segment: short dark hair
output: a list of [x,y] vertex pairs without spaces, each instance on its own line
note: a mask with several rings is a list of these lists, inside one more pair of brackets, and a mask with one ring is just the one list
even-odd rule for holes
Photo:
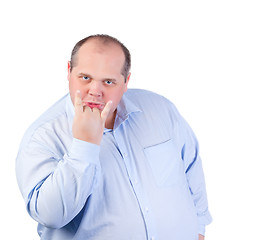
[[92,39],[96,39],[103,43],[104,44],[114,43],[119,46],[120,46],[125,56],[125,60],[121,73],[124,77],[126,82],[131,66],[131,56],[129,50],[125,47],[126,46],[117,39],[111,36],[104,34],[98,34],[94,35],[91,35],[77,42],[73,49],[71,53],[70,70],[71,72],[76,63],[76,56],[79,50],[83,44]]

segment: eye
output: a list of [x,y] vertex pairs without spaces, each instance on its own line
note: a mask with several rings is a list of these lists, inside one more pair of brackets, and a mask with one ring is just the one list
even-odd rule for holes
[[106,80],[105,83],[107,85],[112,85],[114,83],[112,81],[108,80]]
[[85,80],[85,81],[91,79],[87,76],[83,76],[82,79]]

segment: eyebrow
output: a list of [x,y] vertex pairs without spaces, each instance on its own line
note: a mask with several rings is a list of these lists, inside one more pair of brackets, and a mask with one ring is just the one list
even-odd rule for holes
[[86,76],[92,78],[92,76],[91,75],[86,73],[81,72],[77,75],[82,76]]

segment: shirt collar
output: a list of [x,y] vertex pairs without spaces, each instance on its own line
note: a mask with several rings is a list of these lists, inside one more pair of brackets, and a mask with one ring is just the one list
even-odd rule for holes
[[128,119],[131,114],[141,112],[143,111],[135,105],[128,97],[124,94],[117,108],[117,112],[115,121],[114,125],[114,129],[118,128],[122,123]]
[[[122,123],[128,119],[131,114],[139,112],[142,112],[142,110],[135,105],[128,97],[124,94],[118,106],[117,107],[117,112],[115,121],[114,125],[114,129],[118,128]],[[74,106],[71,99],[70,94],[67,95],[66,107],[66,111],[68,118],[68,122],[71,129],[72,130],[73,119],[75,114],[75,111]]]

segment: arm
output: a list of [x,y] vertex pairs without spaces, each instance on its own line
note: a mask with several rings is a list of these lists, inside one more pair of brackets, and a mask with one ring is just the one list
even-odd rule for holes
[[70,150],[61,158],[55,153],[45,146],[34,136],[27,146],[21,150],[18,156],[16,168],[17,174],[17,179],[25,200],[29,214],[33,218],[39,223],[48,227],[59,228],[65,225],[73,219],[80,211],[84,205],[88,197],[92,192],[100,168],[99,161],[99,146],[75,139],[74,138]]
[[208,205],[206,192],[204,175],[202,167],[202,163],[201,159],[199,155],[199,150],[198,143],[195,136],[193,132],[187,123],[183,120],[180,127],[183,129],[181,136],[184,140],[183,139],[184,144],[182,148],[182,158],[184,162],[185,170],[190,192],[194,202],[196,208],[199,226],[199,230],[198,231],[199,235],[199,239],[203,239],[205,232],[205,226],[210,223],[211,223],[212,219],[210,214],[208,210]]
[[[59,228],[65,225],[73,219],[80,211],[83,207],[89,195],[91,194],[99,173],[100,166],[99,161],[99,152],[100,148],[98,145],[101,140],[105,121],[111,105],[107,105],[101,113],[98,111],[90,111],[86,113],[83,109],[81,98],[78,93],[75,100],[77,107],[75,104],[75,116],[73,126],[73,139],[71,147],[65,155],[61,157],[61,152],[57,150],[62,146],[57,146],[57,142],[53,141],[53,135],[50,137],[52,130],[37,132],[29,139],[25,138],[18,155],[16,167],[18,183],[27,205],[27,209],[30,215],[38,222],[43,225],[54,228]],[[97,126],[90,126],[90,121]]]

